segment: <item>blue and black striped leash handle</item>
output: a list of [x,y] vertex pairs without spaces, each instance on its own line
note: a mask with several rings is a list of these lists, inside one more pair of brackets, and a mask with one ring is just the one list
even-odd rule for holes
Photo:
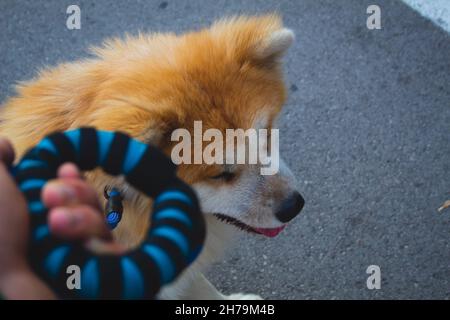
[[[205,225],[196,195],[189,186],[176,177],[176,168],[169,158],[156,148],[133,139],[123,133],[97,130],[93,128],[82,128],[74,130],[51,134],[45,138],[36,146],[28,151],[13,170],[16,182],[26,198],[31,219],[31,229],[29,252],[30,262],[35,270],[61,298],[106,299],[152,299],[163,285],[170,283],[197,257],[202,248],[205,236]],[[47,222],[48,210],[41,201],[41,189],[50,180],[56,178],[58,166],[66,162],[74,162],[83,172],[99,167],[109,175],[124,175],[127,182],[146,195],[154,199],[150,228],[145,239],[139,247],[128,252],[124,255],[96,255],[89,251],[79,242],[62,241],[51,234]],[[75,265],[81,269],[81,289],[69,289],[67,285],[67,267]]]

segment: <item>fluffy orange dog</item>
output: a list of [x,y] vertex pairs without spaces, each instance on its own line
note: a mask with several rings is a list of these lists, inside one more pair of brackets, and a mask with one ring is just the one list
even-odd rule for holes
[[[175,128],[185,128],[192,131],[195,120],[203,121],[203,129],[216,128],[223,131],[227,128],[271,128],[284,102],[286,93],[279,61],[294,39],[292,31],[283,27],[277,14],[258,17],[240,17],[222,20],[214,24],[210,28],[178,36],[174,34],[153,34],[108,41],[101,47],[93,49],[95,57],[42,71],[36,79],[17,86],[18,95],[5,103],[1,110],[0,134],[11,139],[19,157],[30,147],[51,132],[84,126],[92,126],[106,130],[121,130],[140,140],[158,145],[169,156],[174,145],[170,137]],[[249,294],[223,295],[215,289],[200,272],[206,265],[220,256],[239,230],[274,236],[300,211],[303,204],[290,171],[281,161],[278,173],[271,176],[260,176],[260,164],[245,165],[179,165],[178,175],[194,187],[198,194],[207,222],[208,233],[205,248],[198,260],[172,284],[161,291],[160,298],[219,299],[256,299],[260,296]],[[118,187],[124,195],[124,218],[114,234],[117,240],[131,247],[139,243],[148,228],[151,200],[144,197],[120,179],[107,176],[98,170],[85,174],[102,195],[105,185]]]

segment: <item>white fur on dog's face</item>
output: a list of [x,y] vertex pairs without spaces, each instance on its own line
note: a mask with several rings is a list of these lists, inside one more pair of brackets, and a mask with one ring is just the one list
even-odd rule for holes
[[[247,226],[254,228],[277,228],[284,225],[276,218],[275,213],[281,206],[283,201],[296,191],[296,182],[292,172],[283,160],[279,158],[279,169],[277,173],[273,175],[262,175],[261,170],[262,164],[239,164],[232,166],[231,172],[235,171],[237,174],[231,183],[223,182],[219,184],[212,184],[207,181],[198,182],[192,185],[198,195],[203,212],[208,215],[221,215],[235,219]],[[266,114],[262,113],[253,120],[253,127],[258,130],[268,127],[269,118]]]
[[193,185],[199,197],[202,209],[205,214],[221,214],[235,219],[251,227],[260,228],[276,228],[284,225],[275,217],[275,213],[279,208],[284,200],[296,190],[295,183],[295,179],[291,171],[287,166],[284,161],[280,160],[280,165],[279,172],[272,176],[260,174],[260,165],[246,165],[234,182],[230,184],[223,184],[219,186],[213,186],[204,182],[197,183]]

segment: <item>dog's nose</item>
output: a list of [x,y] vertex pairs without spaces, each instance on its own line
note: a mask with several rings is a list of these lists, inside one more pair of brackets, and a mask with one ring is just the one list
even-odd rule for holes
[[280,221],[284,223],[288,222],[294,218],[302,209],[304,205],[305,202],[303,198],[298,191],[293,193],[287,199],[283,201],[280,208],[275,214],[275,215],[278,219]]

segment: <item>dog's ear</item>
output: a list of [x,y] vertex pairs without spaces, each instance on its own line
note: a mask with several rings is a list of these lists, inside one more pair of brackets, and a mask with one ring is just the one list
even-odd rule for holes
[[259,65],[269,67],[276,64],[291,45],[295,37],[293,31],[284,27],[280,15],[275,13],[259,16],[241,16],[224,19],[217,22],[210,28],[210,35],[215,42],[217,47],[226,46],[225,52],[229,52],[232,57],[243,64],[250,62]]
[[258,61],[263,62],[273,62],[277,60],[284,55],[284,54],[294,41],[295,37],[294,33],[291,29],[283,28],[282,29],[274,31],[266,35],[262,40],[255,44],[255,47],[253,53],[253,58]]

